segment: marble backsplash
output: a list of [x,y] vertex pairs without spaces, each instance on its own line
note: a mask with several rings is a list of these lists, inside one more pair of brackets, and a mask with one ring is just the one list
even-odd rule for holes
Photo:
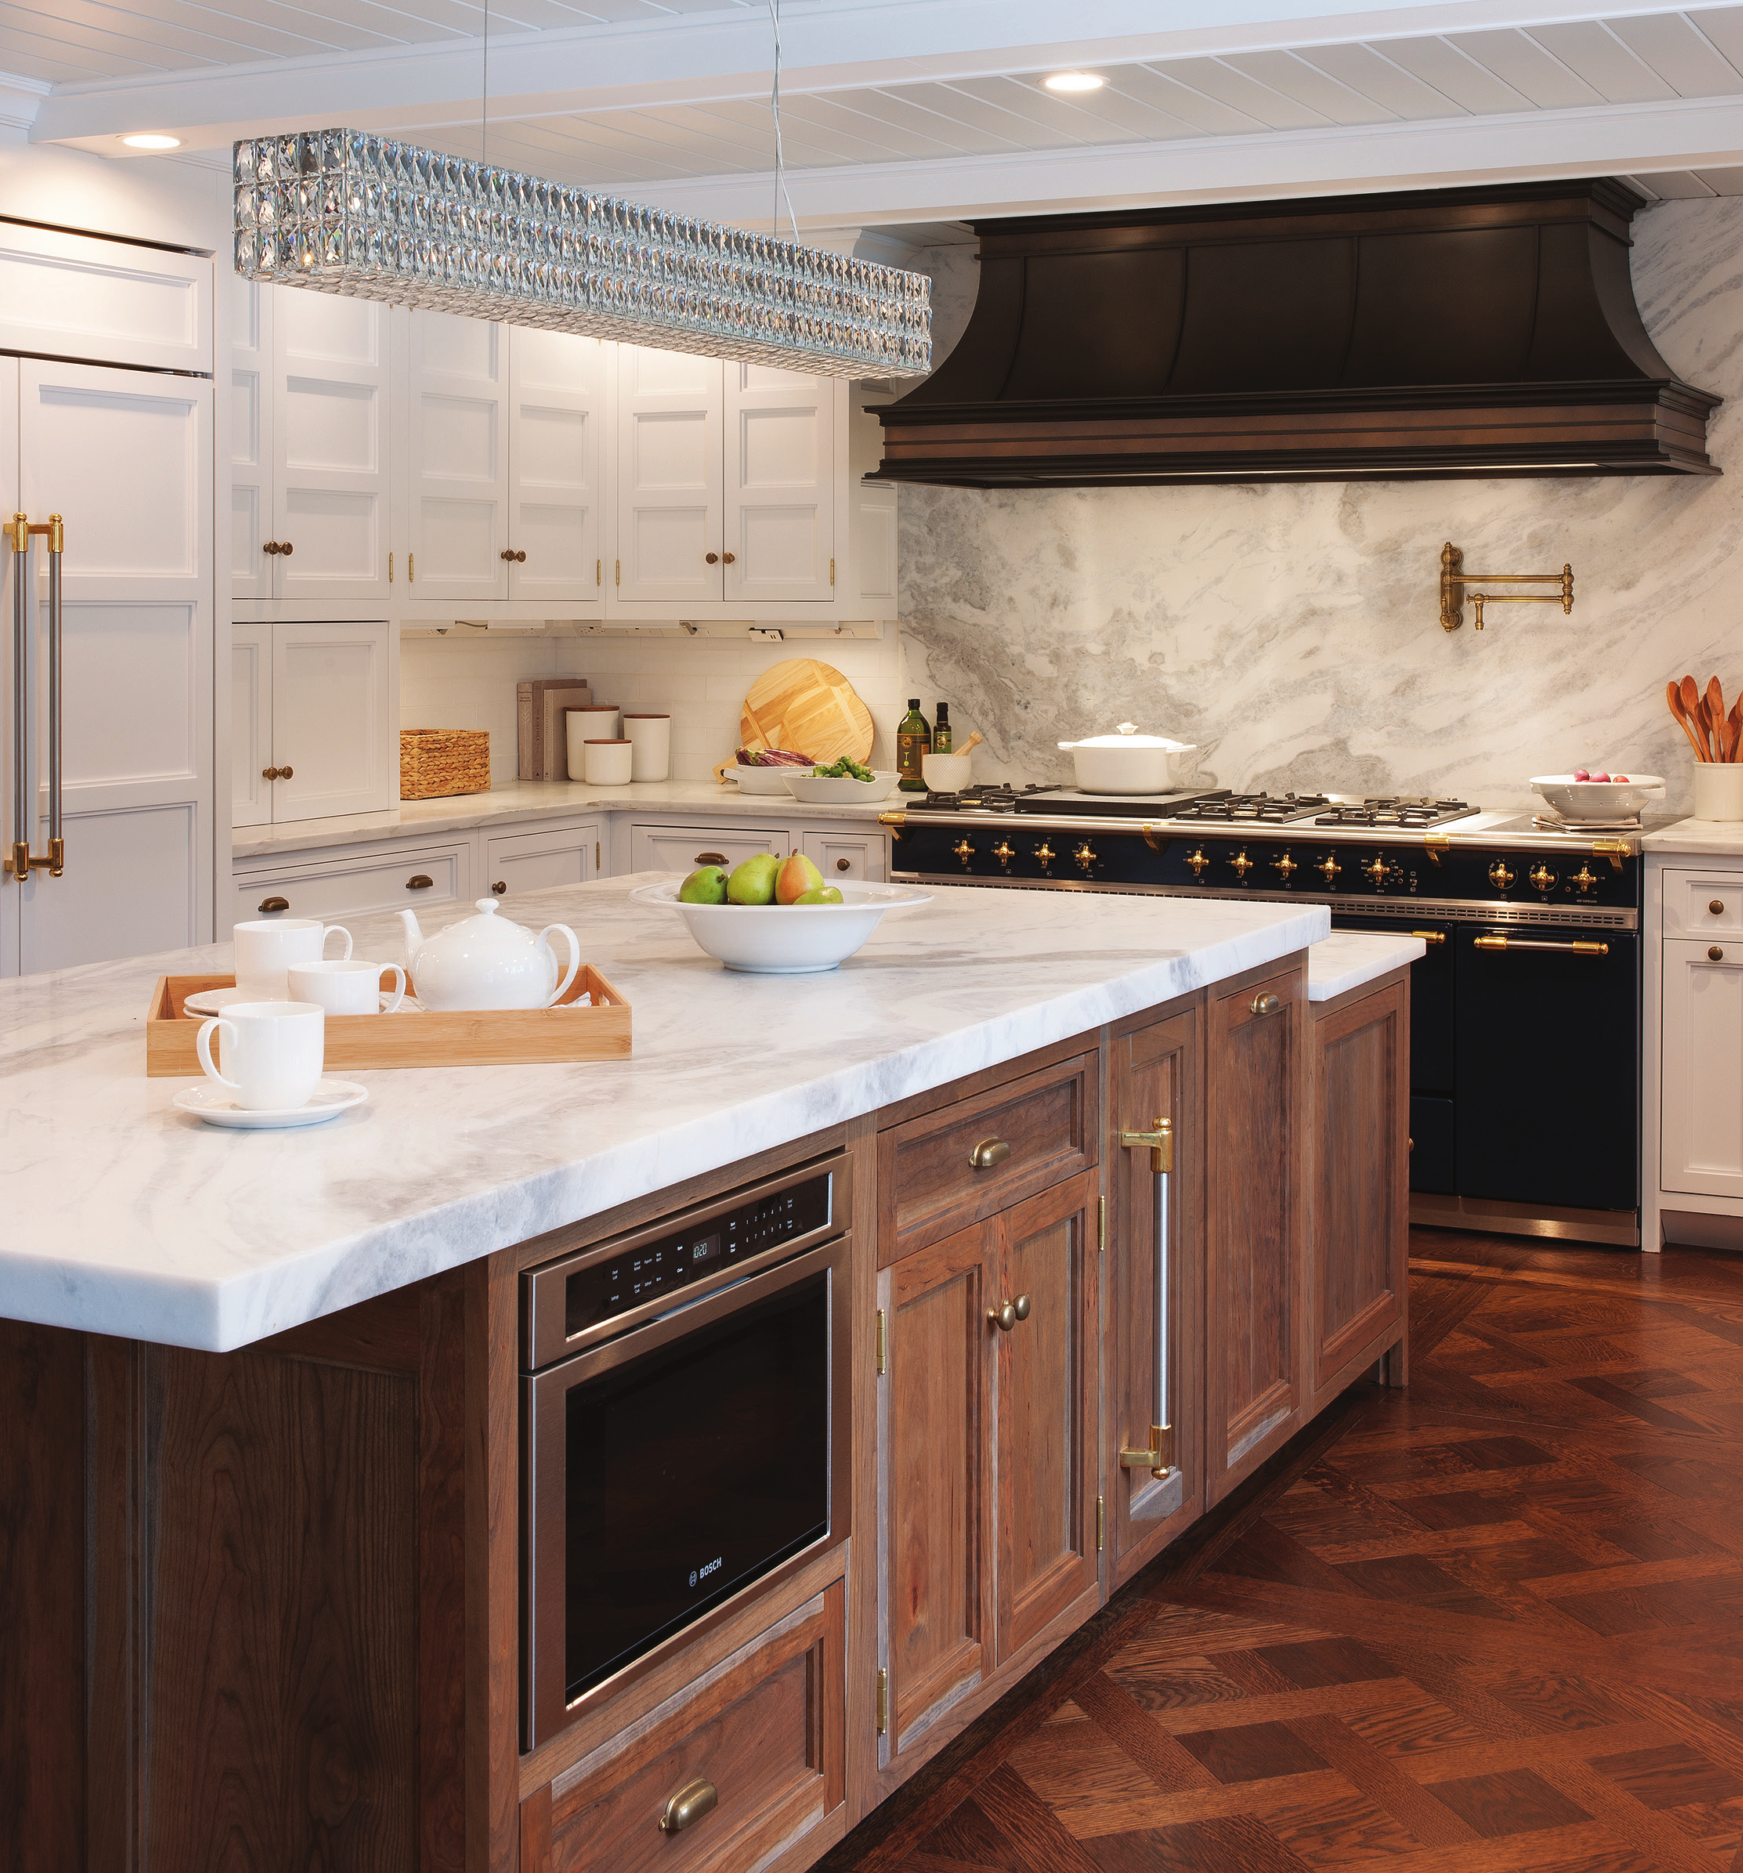
[[[1666,776],[1668,808],[1689,811],[1691,752],[1663,704],[1668,677],[1720,673],[1729,696],[1743,681],[1738,568],[1743,521],[1743,199],[1664,202],[1636,218],[1633,268],[1640,309],[1660,351],[1681,378],[1727,397],[1710,424],[1710,450],[1724,477],[1446,481],[989,492],[904,487],[900,518],[902,646],[915,689],[948,699],[959,734],[978,727],[988,740],[977,773],[1021,779],[1070,778],[1057,742],[1127,721],[1199,745],[1201,767],[1226,786],[1459,795],[1491,807],[1533,803],[1528,777],[1581,764]],[[1496,607],[1482,634],[1438,626],[1438,553],[1450,538],[1474,571],[1576,571],[1576,604]],[[973,291],[963,249],[933,253],[948,339]]]

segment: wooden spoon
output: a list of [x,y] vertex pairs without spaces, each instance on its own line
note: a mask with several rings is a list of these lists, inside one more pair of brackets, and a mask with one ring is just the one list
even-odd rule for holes
[[1692,676],[1687,674],[1681,679],[1680,696],[1683,713],[1689,723],[1693,725],[1691,732],[1696,745],[1698,758],[1709,762],[1713,757],[1711,751],[1705,747],[1703,742],[1704,726],[1700,693]]
[[1667,683],[1666,701],[1670,711],[1683,730],[1695,752],[1697,760],[1707,760],[1706,754],[1684,707],[1680,690],[1676,681],[1672,680]]
[[1726,761],[1737,762],[1743,743],[1743,692],[1734,701],[1726,723],[1727,742]]
[[1705,697],[1708,723],[1715,761],[1724,761],[1728,758],[1726,752],[1726,717],[1721,680],[1714,674],[1709,679]]

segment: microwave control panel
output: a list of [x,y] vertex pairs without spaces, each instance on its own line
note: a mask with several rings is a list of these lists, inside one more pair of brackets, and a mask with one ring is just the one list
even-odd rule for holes
[[831,1221],[833,1176],[827,1171],[698,1222],[693,1228],[641,1239],[569,1273],[564,1282],[565,1334],[570,1338],[711,1277],[724,1268],[825,1228]]

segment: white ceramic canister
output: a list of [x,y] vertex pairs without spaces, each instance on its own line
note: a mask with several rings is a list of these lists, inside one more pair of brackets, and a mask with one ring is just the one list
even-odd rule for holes
[[588,784],[606,786],[626,785],[631,781],[633,769],[633,748],[630,740],[620,739],[588,739],[584,745],[585,778]]
[[670,776],[670,717],[666,713],[625,713],[622,717],[622,734],[630,742],[632,750],[632,778],[635,782],[668,780]]
[[564,710],[567,768],[567,777],[574,782],[586,780],[584,753],[585,744],[592,739],[615,739],[621,735],[620,715],[616,705],[584,707]]
[[1694,817],[1703,821],[1732,822],[1743,821],[1743,763],[1695,762],[1694,767]]

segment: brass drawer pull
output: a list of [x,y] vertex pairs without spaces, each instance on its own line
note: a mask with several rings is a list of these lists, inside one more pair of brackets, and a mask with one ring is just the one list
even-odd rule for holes
[[989,1137],[978,1142],[973,1148],[970,1155],[971,1166],[977,1170],[986,1170],[1006,1161],[1011,1155],[1011,1147],[1007,1141],[994,1137]]
[[1005,1300],[998,1309],[988,1311],[988,1320],[1002,1332],[1011,1332],[1016,1324],[1027,1319],[1031,1311],[1031,1298],[1025,1294],[1020,1294],[1012,1300]]
[[1250,1012],[1256,1016],[1266,1016],[1277,1012],[1285,1005],[1276,994],[1263,992],[1255,995],[1250,1004]]
[[508,887],[505,880],[500,880],[492,883],[490,887],[493,894],[501,896],[506,894]]
[[716,1807],[718,1800],[718,1791],[713,1783],[703,1778],[698,1778],[670,1797],[660,1818],[659,1826],[664,1833],[676,1834],[693,1825]]
[[433,879],[427,875],[419,873],[414,875],[407,880],[406,889],[411,890],[421,890],[433,887]]
[[1414,937],[1422,940],[1431,947],[1443,945],[1447,942],[1447,936],[1445,932],[1428,930],[1413,930],[1409,934]]
[[1715,899],[1709,902],[1708,909],[1710,914],[1717,915],[1723,914],[1725,907],[1723,900]]
[[258,911],[263,914],[285,911],[290,908],[289,900],[283,896],[273,895],[262,900],[258,907]]
[[851,868],[852,861],[845,857],[837,860],[837,871],[847,873]]
[[1127,1149],[1150,1148],[1152,1173],[1167,1174],[1172,1171],[1173,1137],[1171,1119],[1158,1115],[1149,1131],[1122,1131],[1119,1136],[1120,1147]]
[[1722,947],[1715,945],[1708,948],[1708,960],[1715,962],[1723,961],[1724,953]]
[[724,854],[704,851],[695,855],[694,862],[698,865],[724,865],[727,861]]

